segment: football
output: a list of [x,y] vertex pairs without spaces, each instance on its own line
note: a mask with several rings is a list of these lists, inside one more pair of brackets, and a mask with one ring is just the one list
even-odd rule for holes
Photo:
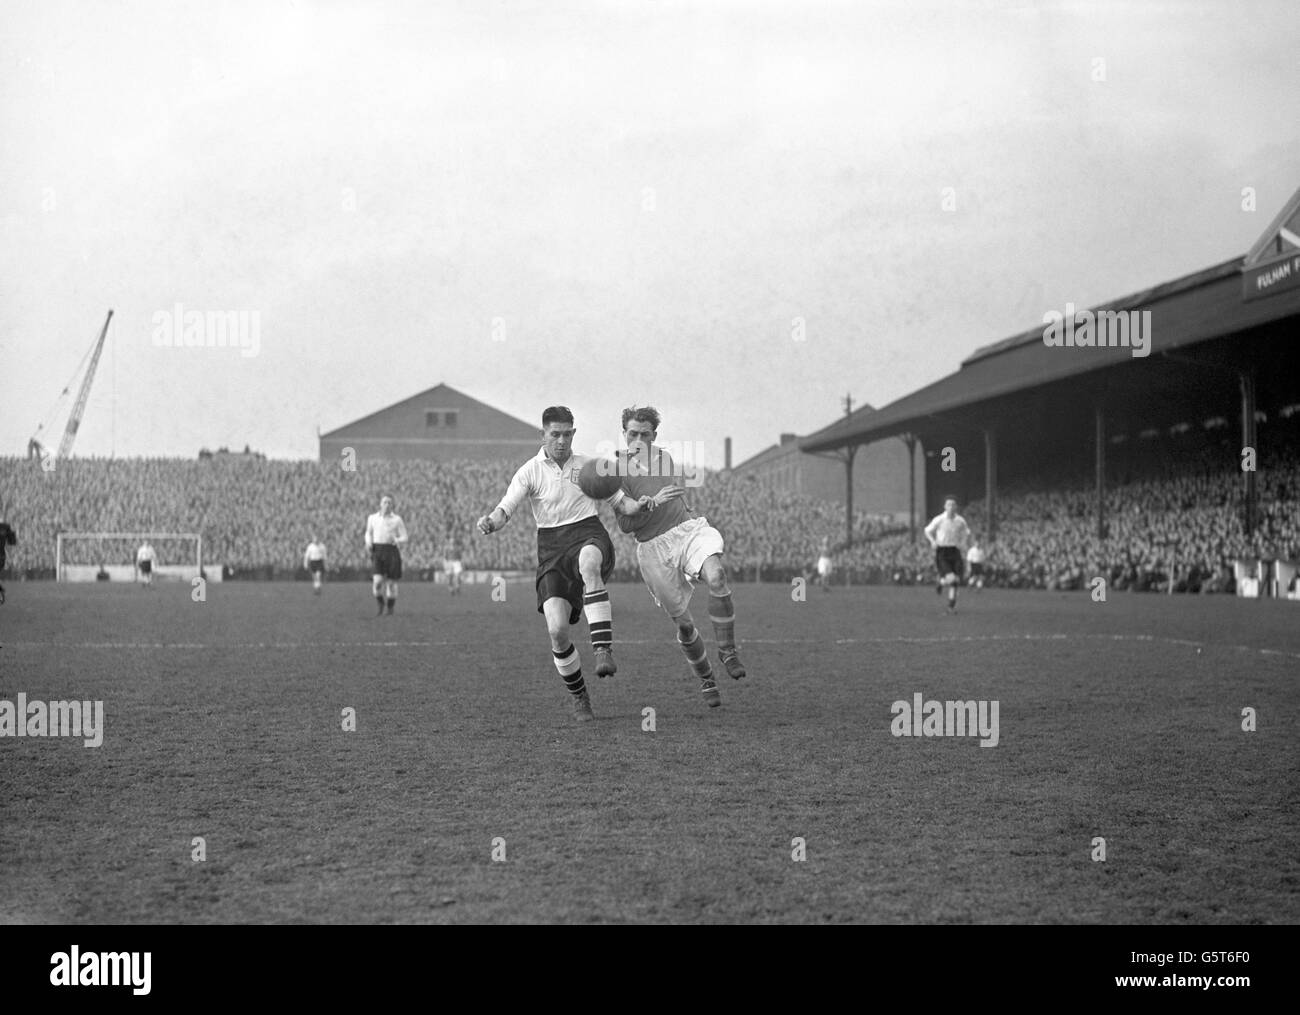
[[584,464],[579,472],[578,483],[584,494],[596,500],[603,500],[613,495],[622,485],[622,477],[617,474],[617,464],[608,458],[593,458]]

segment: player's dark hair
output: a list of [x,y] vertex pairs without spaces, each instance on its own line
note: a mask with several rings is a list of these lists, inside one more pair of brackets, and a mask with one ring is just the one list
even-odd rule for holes
[[544,410],[542,417],[542,427],[545,428],[552,422],[563,422],[572,425],[575,421],[571,410],[565,406],[550,406]]
[[654,431],[657,432],[661,419],[660,415],[656,409],[650,406],[638,407],[634,406],[623,409],[622,418],[622,428],[625,432],[629,422],[633,420],[644,423],[649,423]]
[[944,497],[944,503],[946,506],[946,502],[950,500],[959,506],[960,502],[956,496],[950,494]]

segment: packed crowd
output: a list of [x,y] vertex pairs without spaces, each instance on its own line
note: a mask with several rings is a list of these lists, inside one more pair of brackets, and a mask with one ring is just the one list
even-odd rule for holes
[[[313,462],[211,459],[197,461],[165,459],[71,459],[46,472],[34,461],[0,457],[0,511],[21,535],[9,562],[14,571],[53,570],[57,532],[202,532],[204,558],[236,572],[268,568],[292,568],[311,538],[325,543],[330,568],[364,568],[368,560],[363,541],[365,521],[384,493],[391,493],[411,535],[403,565],[418,572],[440,566],[448,536],[459,536],[464,566],[473,569],[526,569],[536,566],[536,530],[526,509],[501,531],[484,537],[473,522],[498,504],[519,462],[358,462],[355,471]],[[729,553],[737,562],[774,566],[815,557],[823,533],[844,533],[843,507],[782,492],[769,480],[708,475],[703,485],[689,491],[688,501],[727,535]],[[90,557],[70,563],[129,563],[136,547],[115,541],[91,542],[69,547],[68,552]],[[600,514],[614,537],[621,574],[634,577],[634,542],[614,525],[613,511],[603,506]],[[855,539],[876,539],[887,525],[860,513],[855,528]],[[166,564],[169,547],[154,541]],[[92,559],[98,551],[113,555],[109,560]]]
[[[1183,592],[1224,591],[1231,586],[1234,561],[1300,560],[1300,460],[1288,456],[1257,472],[1257,526],[1251,538],[1243,533],[1244,504],[1242,475],[1222,468],[1210,473],[1170,476],[1128,484],[1107,491],[1106,539],[1098,539],[1094,497],[1086,491],[1029,494],[999,502],[999,530],[996,549],[990,558],[1003,583],[1016,587],[1083,588],[1094,575],[1105,577],[1110,588]],[[969,514],[979,518],[983,502],[970,505]]]
[[[536,564],[535,528],[526,510],[492,537],[477,533],[473,521],[498,503],[518,462],[370,462],[348,472],[335,464],[257,460],[71,459],[46,472],[34,461],[0,457],[0,517],[20,534],[9,554],[10,572],[53,570],[56,532],[202,532],[205,560],[239,572],[295,570],[310,538],[325,543],[330,568],[366,569],[363,524],[383,493],[392,494],[412,536],[403,560],[416,573],[440,567],[447,537],[457,535],[469,569],[527,570]],[[1173,462],[1167,473],[1116,485],[1107,492],[1108,539],[1098,539],[1092,491],[1012,489],[1000,494],[998,539],[987,546],[989,584],[1052,589],[1081,588],[1099,574],[1114,588],[1220,592],[1231,587],[1232,564],[1237,559],[1300,560],[1300,456],[1290,453],[1259,463],[1259,527],[1249,540],[1241,533],[1241,472]],[[905,525],[857,513],[853,544],[846,548],[844,507],[788,493],[767,479],[710,474],[687,500],[723,533],[736,577],[780,579],[812,573],[823,539],[828,539],[838,576],[865,583],[910,583],[932,581],[933,553],[922,538],[912,544]],[[79,563],[128,563],[135,546],[111,543],[76,546]],[[617,549],[620,577],[635,577],[634,543],[615,526],[612,511],[601,508]],[[979,539],[984,529],[984,504],[978,501],[960,507]]]
[[[1249,539],[1243,532],[1243,475],[1216,463],[1202,471],[1163,470],[1167,474],[1109,488],[1106,497],[1107,538],[1098,538],[1094,493],[1085,489],[1004,491],[999,497],[997,540],[986,544],[988,584],[1040,589],[1080,589],[1100,575],[1110,588],[1147,591],[1222,592],[1233,588],[1233,563],[1277,560],[1300,561],[1300,456],[1285,454],[1266,459],[1257,473],[1257,528]],[[915,545],[904,535],[892,535],[836,554],[837,567],[849,570],[855,581],[911,583],[933,581],[933,553],[920,535]],[[960,507],[978,541],[986,528],[986,505],[981,499]]]

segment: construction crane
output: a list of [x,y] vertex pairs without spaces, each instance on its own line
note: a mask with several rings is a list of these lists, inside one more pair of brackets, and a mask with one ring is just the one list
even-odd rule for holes
[[[70,453],[84,413],[90,390],[114,311],[110,309],[100,333],[91,353],[88,366],[59,446],[58,458],[66,458]],[[29,457],[44,457],[45,449],[39,438],[35,436],[29,440],[28,449]],[[70,392],[71,380],[56,401],[56,406]],[[37,432],[38,436],[45,425],[41,424]]]

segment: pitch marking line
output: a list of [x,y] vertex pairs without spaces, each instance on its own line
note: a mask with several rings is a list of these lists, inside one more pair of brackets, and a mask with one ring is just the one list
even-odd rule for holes
[[[1034,641],[1064,641],[1084,639],[1145,642],[1190,647],[1232,650],[1300,660],[1300,653],[1242,645],[1227,645],[1150,635],[1053,633],[1046,634],[915,637],[845,638],[829,639],[835,645],[928,644]],[[208,643],[159,643],[103,642],[69,643],[13,642],[10,647],[17,649],[156,650],[293,650],[315,648],[427,648],[460,646],[464,641],[442,640],[419,641],[295,642],[212,644]],[[826,638],[742,638],[743,645],[825,644]],[[628,645],[661,645],[665,639],[619,639],[618,643]]]

